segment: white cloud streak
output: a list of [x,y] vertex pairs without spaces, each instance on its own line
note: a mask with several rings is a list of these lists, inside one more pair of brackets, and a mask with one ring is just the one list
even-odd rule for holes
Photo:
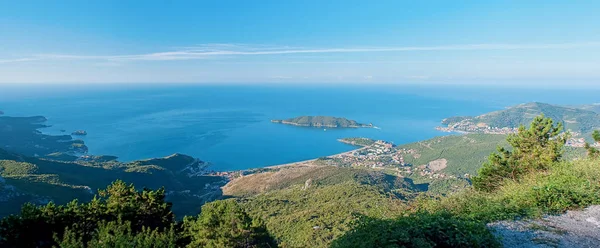
[[185,60],[195,60],[221,58],[231,57],[250,56],[282,55],[299,54],[330,54],[353,53],[409,52],[430,51],[466,51],[489,50],[533,50],[556,49],[595,48],[600,48],[600,42],[586,42],[582,43],[533,44],[476,44],[456,45],[434,46],[417,46],[383,47],[343,48],[302,48],[283,46],[253,46],[233,44],[210,44],[181,48],[175,51],[125,55],[84,55],[62,54],[41,54],[30,56],[26,58],[0,60],[0,63],[16,63],[37,60],[81,60],[104,61],[118,62],[139,61],[162,61]]

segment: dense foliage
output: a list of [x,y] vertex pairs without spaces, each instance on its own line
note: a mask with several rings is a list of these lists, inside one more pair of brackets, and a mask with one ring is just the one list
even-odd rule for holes
[[234,200],[224,200],[210,203],[203,206],[201,213],[198,218],[193,218],[189,217],[184,220],[184,227],[191,240],[188,246],[193,247],[219,248],[220,247],[242,247],[246,248],[255,247],[275,247],[276,243],[269,235],[263,223],[258,219],[252,219]]
[[498,247],[500,246],[493,235],[486,228],[485,223],[476,221],[472,221],[459,218],[445,211],[441,211],[434,213],[421,212],[412,214],[395,219],[385,220],[369,218],[363,218],[355,228],[333,242],[331,247],[336,248],[355,247],[359,248],[378,247]]
[[542,115],[535,118],[527,130],[524,126],[520,126],[517,134],[510,134],[507,139],[513,150],[509,150],[502,147],[498,147],[498,153],[494,153],[489,156],[488,160],[479,171],[478,175],[473,178],[473,186],[479,190],[490,191],[495,189],[500,186],[505,179],[517,180],[524,174],[535,171],[544,171],[552,164],[559,161],[562,155],[564,145],[568,137],[568,134],[561,135],[563,128],[561,123],[555,124],[551,118],[546,118]]
[[[600,152],[599,150],[588,143],[585,144],[585,150],[586,148],[589,157],[600,157]],[[592,137],[595,142],[600,142],[600,131],[596,130],[592,133]]]
[[0,247],[51,247],[57,245],[64,247],[133,247],[137,244],[144,248],[146,244],[152,244],[156,247],[183,246],[197,247],[197,243],[210,247],[218,247],[222,244],[231,247],[250,247],[274,244],[262,224],[251,218],[233,201],[206,204],[197,220],[188,217],[183,224],[175,222],[170,203],[166,202],[164,189],[136,191],[133,185],[128,185],[121,181],[117,181],[104,190],[100,190],[97,196],[88,203],[71,202],[65,205],[48,204],[44,206],[24,205],[20,215],[13,215],[0,220]]

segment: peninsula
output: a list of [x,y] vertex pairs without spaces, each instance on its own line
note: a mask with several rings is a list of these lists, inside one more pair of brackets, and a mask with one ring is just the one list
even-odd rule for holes
[[293,118],[280,120],[271,120],[271,122],[276,123],[299,126],[310,127],[318,127],[341,128],[374,128],[373,124],[365,124],[359,123],[355,121],[344,118],[333,117],[329,116],[301,116]]

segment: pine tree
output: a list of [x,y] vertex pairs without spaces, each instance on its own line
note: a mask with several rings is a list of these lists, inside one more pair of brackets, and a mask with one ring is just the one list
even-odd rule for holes
[[519,180],[523,174],[533,171],[542,171],[547,169],[551,164],[560,160],[562,156],[563,147],[569,137],[568,133],[561,134],[563,130],[563,123],[554,124],[553,120],[540,115],[534,119],[528,128],[522,125],[518,128],[518,133],[509,135],[507,139],[508,143],[512,146],[511,150],[499,146],[497,153],[492,153],[488,158],[488,160],[479,171],[477,176],[473,178],[473,185],[477,190],[488,191],[492,191],[501,185],[503,181],[507,179],[514,180]]
[[184,226],[190,236],[191,242],[187,247],[204,247],[208,248],[229,247],[235,248],[266,247],[276,247],[276,244],[267,231],[263,223],[256,219],[251,218],[234,200],[223,200],[205,204],[202,208],[201,213],[197,219],[190,218],[184,219]]

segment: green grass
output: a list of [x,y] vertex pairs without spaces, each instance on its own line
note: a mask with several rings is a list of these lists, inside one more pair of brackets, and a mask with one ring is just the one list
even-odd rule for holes
[[392,192],[397,193],[401,198],[404,191],[414,191],[414,185],[408,180],[379,171],[375,171],[365,168],[350,168],[330,166],[320,166],[316,167],[284,168],[275,171],[265,172],[239,178],[228,183],[224,190],[224,194],[232,196],[252,196],[261,193],[285,189],[294,186],[303,186],[310,178],[311,186],[321,186],[334,185],[349,182],[354,182],[360,184],[376,186],[387,192]]
[[397,148],[411,149],[415,150],[417,154],[404,154],[405,162],[415,166],[424,165],[434,160],[443,158],[447,160],[447,166],[443,171],[444,173],[459,176],[466,174],[475,175],[480,167],[486,160],[490,153],[496,151],[496,146],[508,146],[506,139],[507,135],[487,134],[469,134],[465,135],[456,135],[437,137],[432,139],[400,146]]
[[24,175],[36,173],[38,169],[38,167],[33,164],[24,162],[20,162],[9,160],[0,160],[0,175],[4,176],[4,177],[8,176],[19,175]]
[[432,212],[441,211],[448,211],[461,217],[489,222],[500,220],[509,220],[524,217],[539,217],[545,214],[557,214],[572,209],[577,209],[596,204],[600,204],[600,160],[594,159],[586,159],[569,162],[563,162],[552,165],[548,173],[533,173],[526,176],[518,182],[509,180],[501,188],[491,193],[478,192],[471,189],[439,199],[428,199],[416,201],[412,207]]
[[281,247],[326,247],[335,239],[352,229],[359,216],[367,216],[375,218],[391,218],[399,215],[403,202],[391,194],[386,193],[376,186],[363,185],[350,181],[333,185],[317,186],[304,190],[299,184],[286,189],[273,191],[253,197],[242,200],[243,205],[249,214],[260,217],[265,220],[267,228],[278,240]]

